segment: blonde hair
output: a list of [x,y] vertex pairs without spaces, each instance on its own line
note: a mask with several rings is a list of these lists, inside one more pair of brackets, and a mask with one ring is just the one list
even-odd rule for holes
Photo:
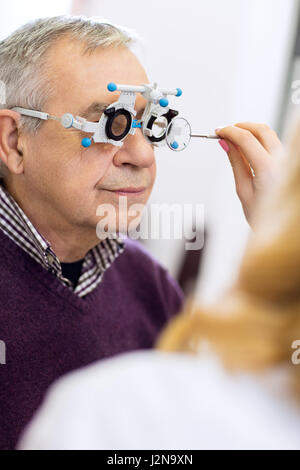
[[159,339],[157,346],[161,350],[196,352],[204,345],[220,355],[226,366],[235,369],[261,370],[273,365],[286,364],[290,369],[290,377],[293,383],[292,389],[300,400],[300,368],[292,364],[291,357],[293,353],[292,344],[295,340],[300,340],[300,123],[289,146],[288,158],[283,160],[280,181],[270,189],[257,207],[253,233],[249,241],[236,282],[220,301],[206,309],[202,309],[194,300],[189,300],[184,311],[168,326]]

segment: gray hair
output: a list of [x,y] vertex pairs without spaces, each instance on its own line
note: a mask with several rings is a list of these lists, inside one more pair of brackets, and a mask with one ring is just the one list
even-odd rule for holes
[[[137,36],[134,32],[126,28],[118,26],[108,22],[103,22],[97,17],[75,16],[64,15],[52,17],[40,18],[29,22],[17,29],[9,36],[0,42],[0,83],[5,84],[5,103],[0,101],[0,109],[9,109],[16,106],[37,110],[43,110],[44,105],[54,92],[54,85],[47,73],[47,52],[56,40],[64,36],[79,40],[84,44],[83,55],[91,52],[99,46],[103,47],[124,45],[128,47],[136,42]],[[34,135],[42,124],[41,120],[21,115],[18,126],[21,131]],[[3,167],[0,162],[0,178],[2,173]],[[4,95],[3,90],[0,96]]]

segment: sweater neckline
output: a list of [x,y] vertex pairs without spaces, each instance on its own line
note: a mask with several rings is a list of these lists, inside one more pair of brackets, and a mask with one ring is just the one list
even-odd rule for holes
[[19,268],[25,271],[30,271],[38,282],[43,284],[47,289],[52,291],[64,301],[73,306],[80,311],[92,306],[93,302],[102,286],[103,279],[93,291],[89,293],[83,298],[80,297],[68,287],[59,281],[55,275],[47,270],[38,263],[26,252],[7,236],[4,232],[0,231],[0,244],[3,240],[6,244],[5,249],[18,256],[23,256],[22,264],[21,262]]

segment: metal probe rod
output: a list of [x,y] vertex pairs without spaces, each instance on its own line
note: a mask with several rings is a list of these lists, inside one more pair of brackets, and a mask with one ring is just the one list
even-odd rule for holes
[[192,137],[205,138],[210,139],[220,139],[220,136],[207,134],[190,134],[190,137]]

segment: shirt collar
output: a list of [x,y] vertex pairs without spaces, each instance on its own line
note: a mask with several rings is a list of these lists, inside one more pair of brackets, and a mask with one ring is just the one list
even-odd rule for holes
[[[31,247],[30,254],[33,255],[34,251],[36,256],[46,269],[51,269],[61,274],[61,266],[58,258],[52,248],[50,243],[34,226],[13,197],[5,187],[3,180],[0,179],[0,228],[19,245],[24,249],[29,248],[28,243]],[[110,234],[107,239],[101,241],[85,255],[89,260],[92,256],[99,268],[103,271],[108,268],[115,259],[124,249],[124,243],[120,237]],[[19,235],[21,231],[23,236]]]

